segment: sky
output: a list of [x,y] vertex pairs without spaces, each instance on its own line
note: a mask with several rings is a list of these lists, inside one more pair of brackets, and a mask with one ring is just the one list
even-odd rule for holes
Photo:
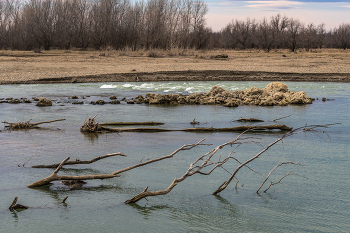
[[350,0],[206,0],[208,7],[208,11],[206,18],[207,26],[213,29],[213,31],[219,31],[233,20],[246,20],[247,18],[254,19],[258,21],[262,20],[264,17],[268,19],[272,16],[276,16],[278,14],[299,20],[306,25],[312,23],[317,26],[318,25],[324,23],[327,30],[333,29],[343,23],[350,23]]

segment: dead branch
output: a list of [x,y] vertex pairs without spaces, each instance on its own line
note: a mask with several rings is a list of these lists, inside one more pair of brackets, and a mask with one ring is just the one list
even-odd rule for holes
[[[99,179],[103,179],[112,178],[120,176],[119,174],[135,168],[139,167],[155,162],[163,160],[169,158],[171,158],[180,151],[185,150],[189,150],[199,145],[209,145],[207,144],[201,144],[201,143],[204,139],[194,144],[184,145],[169,155],[158,158],[141,163],[113,172],[109,174],[88,175],[80,176],[61,176],[57,175],[57,174],[61,168],[65,165],[69,163],[68,161],[70,158],[68,157],[59,164],[54,172],[49,176],[45,178],[31,184],[26,187],[32,188],[33,187],[37,187],[49,184],[50,182],[58,180],[80,180]],[[103,156],[93,159],[93,160],[97,161],[97,160],[111,156],[111,155],[107,156]],[[74,165],[75,164],[80,164],[75,162],[77,162],[78,161],[72,161]],[[91,161],[87,161],[88,164]]]
[[[140,200],[149,196],[153,196],[162,195],[169,193],[177,184],[183,181],[187,178],[197,173],[203,175],[209,175],[217,168],[222,168],[230,174],[229,179],[221,184],[217,190],[212,194],[215,195],[219,193],[225,189],[230,183],[233,179],[237,179],[236,175],[240,169],[248,166],[246,165],[258,158],[265,152],[274,145],[285,138],[293,135],[309,131],[313,131],[317,128],[323,127],[327,127],[335,124],[329,124],[325,125],[321,125],[307,126],[302,127],[292,130],[268,145],[268,146],[251,158],[246,161],[242,163],[237,160],[231,156],[232,152],[228,157],[221,161],[215,162],[212,161],[213,156],[221,149],[228,145],[232,145],[237,144],[236,148],[250,138],[243,138],[242,135],[248,131],[253,129],[252,128],[248,129],[240,134],[235,139],[231,141],[218,146],[212,150],[201,156],[191,164],[188,169],[183,176],[174,180],[167,189],[160,191],[149,192],[148,187],[140,193],[132,198],[126,201],[127,204],[136,202]],[[239,164],[235,171],[232,174],[222,167],[230,159],[235,159]],[[213,166],[209,172],[203,172],[201,170],[209,166]],[[282,178],[278,183],[285,177],[292,174],[291,172],[282,177]],[[267,181],[270,175],[267,176]],[[202,164],[196,164],[200,162]],[[270,182],[273,184],[277,184]]]
[[[273,172],[274,170],[283,165],[287,164],[302,165],[301,163],[287,162],[284,162],[277,164],[269,173],[256,192],[259,193],[260,190],[269,178]],[[269,187],[263,192],[266,192],[271,186],[280,182],[281,182],[281,180],[285,177],[287,176],[284,176],[279,182],[275,183],[274,183],[270,181],[271,183]]]
[[139,167],[155,162],[163,160],[168,158],[172,158],[174,155],[183,150],[190,150],[195,147],[199,145],[211,145],[209,144],[204,144],[200,143],[202,142],[206,139],[203,139],[198,142],[194,144],[183,145],[183,146],[176,150],[172,153],[169,155],[158,158],[141,163],[131,166],[127,168],[122,169],[111,174],[119,174],[132,169]]
[[200,122],[196,121],[196,118],[195,118],[189,123],[192,125],[200,124]]
[[30,188],[37,187],[49,184],[50,182],[58,180],[83,180],[98,179],[102,179],[113,178],[118,176],[120,175],[108,174],[89,175],[77,176],[60,176],[56,174],[59,172],[59,171],[65,164],[70,158],[71,157],[68,157],[62,161],[53,173],[49,176],[45,178],[35,182],[27,186],[28,187]]
[[291,116],[292,115],[287,115],[289,116],[286,116],[279,118],[273,120],[273,121],[277,121]]
[[7,127],[11,129],[23,129],[38,128],[38,126],[39,124],[50,123],[58,121],[62,121],[66,119],[60,119],[48,121],[44,121],[35,123],[30,123],[31,119],[30,120],[25,122],[21,121],[16,123],[12,123],[4,121],[2,123],[8,124],[4,126]]
[[10,207],[9,206],[9,210],[13,211],[11,210],[22,209],[27,209],[30,207],[19,204],[16,204],[18,199],[18,197],[15,197],[15,198],[12,203]]
[[68,198],[68,196],[67,196],[60,202],[65,204],[65,202]]
[[125,200],[125,204],[135,203],[140,200],[147,197],[152,196],[164,195],[170,192],[177,184],[176,179],[175,179],[166,190],[152,192],[148,191],[148,187],[147,187],[140,193],[134,197],[126,201]]
[[[90,164],[97,161],[108,157],[120,155],[121,156],[125,156],[126,158],[126,155],[119,152],[117,153],[108,154],[101,156],[97,157],[93,159],[86,161],[84,161],[77,159],[74,161],[68,161],[64,164],[67,165],[86,164]],[[49,165],[37,165],[31,167],[33,168],[56,168],[61,164],[53,164]]]
[[[276,183],[271,182],[269,186],[265,191],[264,189],[264,193],[266,193],[270,187],[279,183],[286,177],[290,175],[295,175],[300,176],[297,174],[291,173],[294,171],[291,171],[286,174],[281,178],[280,179],[279,181],[275,182]],[[304,178],[306,178],[305,176]]]
[[[229,158],[224,159],[223,161],[219,161],[218,163],[212,163],[211,159],[217,152],[225,146],[228,145],[233,145],[243,134],[242,132],[237,138],[231,141],[216,147],[212,150],[200,157],[194,162],[190,164],[189,168],[182,177],[178,178],[176,178],[166,190],[160,191],[151,192],[147,191],[148,187],[142,192],[130,199],[125,202],[126,204],[134,203],[140,200],[149,196],[153,196],[162,195],[169,193],[178,183],[183,181],[187,178],[197,173],[204,175],[208,175],[218,167],[222,166],[223,164],[227,162]],[[216,165],[209,172],[205,173],[204,174],[201,170],[204,168],[208,166],[209,165]],[[196,165],[199,161],[203,161],[201,165]]]
[[213,195],[215,195],[219,193],[225,189],[230,183],[238,172],[242,167],[258,158],[270,148],[277,143],[290,136],[301,133],[315,130],[318,128],[326,128],[331,125],[340,124],[338,123],[334,123],[336,124],[316,125],[312,125],[308,126],[306,125],[302,127],[297,128],[285,134],[270,144],[265,148],[257,154],[243,163],[239,165],[236,169],[232,174],[229,179],[222,184],[216,191],[214,191]]
[[83,132],[99,132],[103,131],[102,127],[97,123],[95,121],[95,117],[98,115],[96,114],[93,118],[89,118],[84,122],[83,126],[80,127],[80,130]]

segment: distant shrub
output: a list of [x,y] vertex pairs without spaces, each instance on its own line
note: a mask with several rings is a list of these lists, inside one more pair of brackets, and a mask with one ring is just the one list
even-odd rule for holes
[[154,58],[158,58],[163,56],[159,51],[155,50],[150,50],[149,52],[148,50],[147,56],[150,57]]

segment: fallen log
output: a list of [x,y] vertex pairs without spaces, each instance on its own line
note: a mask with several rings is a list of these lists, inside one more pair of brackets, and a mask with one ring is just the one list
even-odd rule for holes
[[272,130],[276,129],[281,130],[292,130],[292,127],[289,127],[285,125],[279,124],[277,125],[259,125],[241,126],[225,128],[202,127],[191,128],[181,129],[174,129],[152,128],[109,128],[103,127],[103,129],[113,132],[145,132],[167,132],[173,131],[194,132],[229,132],[244,131],[249,129],[254,130]]
[[161,125],[165,124],[161,122],[147,121],[145,122],[114,122],[98,123],[101,125]]
[[25,122],[21,121],[16,123],[11,123],[6,121],[2,121],[2,123],[8,124],[4,126],[7,127],[11,129],[23,129],[38,128],[38,125],[46,123],[50,123],[58,121],[62,121],[66,119],[60,119],[48,121],[44,121],[35,123],[30,123],[31,119],[30,120]]

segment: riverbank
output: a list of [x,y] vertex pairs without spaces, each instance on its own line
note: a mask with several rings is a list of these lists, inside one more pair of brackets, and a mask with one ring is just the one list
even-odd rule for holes
[[[315,50],[311,52],[300,52],[294,53],[287,51],[275,51],[268,53],[252,50],[254,51],[194,51],[190,50],[178,51],[137,51],[133,52],[109,51],[72,51],[54,50],[37,53],[30,51],[0,51],[0,84],[28,84],[61,83],[114,82],[144,82],[167,81],[300,81],[323,82],[350,82],[350,51],[324,49],[326,50]],[[219,56],[223,54],[227,55],[227,59]]]

